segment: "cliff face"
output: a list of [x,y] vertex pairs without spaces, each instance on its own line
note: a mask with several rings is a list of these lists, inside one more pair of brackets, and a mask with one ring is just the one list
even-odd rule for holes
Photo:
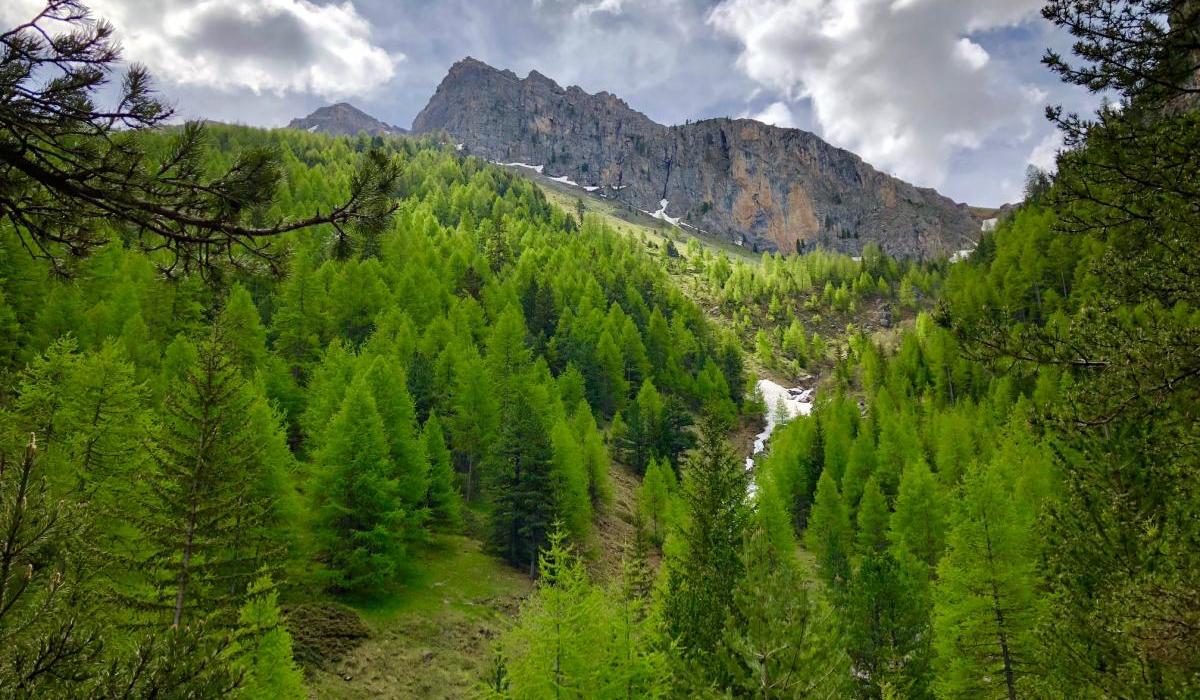
[[305,130],[324,134],[353,136],[363,132],[372,135],[394,134],[405,133],[404,129],[390,125],[376,119],[347,103],[339,103],[318,109],[306,117],[294,119],[288,124],[288,128]]
[[712,119],[670,128],[656,123],[607,92],[591,95],[574,86],[565,89],[535,71],[523,79],[468,57],[453,66],[413,125],[413,132],[445,130],[468,152],[490,160],[544,166],[544,175],[565,177],[604,196],[649,212],[658,212],[666,199],[665,215],[689,226],[764,250],[795,251],[819,247],[857,254],[867,242],[877,242],[891,254],[907,257],[930,257],[972,247],[980,226],[964,205],[959,205],[930,189],[918,188],[875,170],[852,153],[838,149],[804,130],[777,128],[746,119]]

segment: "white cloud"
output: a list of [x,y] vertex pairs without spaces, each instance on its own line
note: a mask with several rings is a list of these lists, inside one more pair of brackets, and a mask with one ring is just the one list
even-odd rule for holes
[[1038,92],[1021,84],[975,40],[975,33],[1011,26],[1034,17],[1044,0],[723,0],[708,16],[709,25],[742,44],[737,65],[747,76],[789,100],[809,98],[820,133],[835,144],[853,150],[878,167],[924,185],[943,185],[953,156],[964,149],[979,149],[990,137],[1021,129],[1036,111],[1028,108]]
[[1064,142],[1062,133],[1056,129],[1045,137],[1033,148],[1028,157],[1027,162],[1045,171],[1053,172],[1056,168],[1056,159],[1058,152],[1062,149]]
[[990,59],[989,54],[979,45],[970,40],[969,38],[963,37],[958,40],[955,45],[955,50],[957,57],[963,61],[967,66],[973,70],[979,70],[985,67]]
[[126,59],[149,65],[155,78],[167,83],[225,90],[244,88],[257,93],[309,93],[332,99],[365,94],[392,78],[402,54],[391,54],[371,42],[371,27],[351,3],[317,4],[308,0],[162,0],[151,3],[138,0],[96,0],[91,3],[96,16],[108,19],[116,26]]
[[796,126],[796,121],[789,107],[784,102],[778,101],[769,105],[760,112],[746,115],[750,118],[761,122],[770,125],[787,128],[792,128]]

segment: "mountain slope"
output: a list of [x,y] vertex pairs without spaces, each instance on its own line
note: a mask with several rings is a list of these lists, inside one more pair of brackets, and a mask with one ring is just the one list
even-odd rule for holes
[[299,129],[326,134],[354,136],[362,132],[372,135],[394,134],[405,133],[405,129],[387,124],[367,114],[347,103],[338,103],[317,109],[306,117],[294,119],[288,124],[288,128]]
[[749,119],[711,119],[670,128],[656,123],[610,93],[589,94],[575,86],[563,88],[536,70],[523,79],[468,57],[453,66],[413,125],[413,132],[446,131],[469,152],[491,160],[542,165],[546,175],[565,177],[610,198],[762,250],[794,251],[820,247],[858,254],[866,243],[876,241],[889,253],[907,257],[929,257],[971,247],[980,225],[967,209],[930,189],[915,187],[878,171],[848,151],[835,148],[809,132],[768,126]]

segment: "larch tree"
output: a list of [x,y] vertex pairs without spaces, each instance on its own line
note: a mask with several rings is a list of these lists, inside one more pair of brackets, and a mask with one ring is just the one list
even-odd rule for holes
[[1033,632],[1041,610],[1037,568],[1042,545],[1037,533],[1038,503],[1029,499],[1010,481],[1016,471],[1002,468],[993,462],[975,468],[964,477],[962,496],[954,512],[946,556],[938,563],[934,605],[938,697],[953,698],[995,697],[1010,700],[1037,695],[1030,681],[1040,675],[1038,666],[1045,652],[1036,643]]
[[257,425],[251,419],[255,395],[225,353],[218,336],[201,343],[197,362],[167,390],[159,426],[149,442],[149,454],[156,467],[147,484],[144,515],[136,517],[149,554],[141,569],[155,591],[144,601],[149,610],[162,610],[172,625],[203,620],[215,613],[229,623],[237,610],[231,606],[244,592],[256,570],[271,557],[252,539],[263,530],[257,526],[272,513],[273,501],[258,490],[266,441],[252,429]]
[[827,471],[823,471],[818,482],[814,504],[808,522],[805,534],[806,547],[816,558],[819,572],[824,582],[833,590],[844,590],[850,577],[850,557],[853,540],[853,533],[848,514],[833,476]]
[[321,472],[317,477],[317,538],[328,569],[325,574],[332,590],[369,594],[379,592],[394,580],[405,557],[406,519],[401,493],[395,479],[387,437],[369,385],[363,376],[348,388],[341,407],[328,426],[322,448],[315,458]]
[[428,489],[424,506],[429,510],[435,524],[450,531],[458,528],[462,522],[462,498],[457,488],[451,453],[446,444],[441,422],[436,413],[431,413],[423,428],[422,435],[424,450],[429,466]]

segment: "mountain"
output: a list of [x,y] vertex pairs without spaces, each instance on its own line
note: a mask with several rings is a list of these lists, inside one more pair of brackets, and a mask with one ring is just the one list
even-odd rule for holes
[[362,131],[372,135],[395,134],[406,133],[405,129],[387,124],[367,114],[347,103],[338,103],[317,109],[306,117],[294,119],[288,124],[288,128],[335,135],[356,135]]
[[543,166],[544,175],[562,177],[632,207],[763,250],[795,251],[819,247],[857,254],[867,242],[877,242],[892,255],[918,258],[946,254],[973,246],[981,225],[966,207],[927,188],[919,188],[880,172],[855,155],[802,130],[772,127],[750,119],[711,119],[670,127],[654,122],[609,92],[590,94],[575,86],[564,88],[535,70],[522,80],[509,70],[499,70],[470,57],[454,64],[412,126],[415,133],[444,130],[468,152],[498,162]]

